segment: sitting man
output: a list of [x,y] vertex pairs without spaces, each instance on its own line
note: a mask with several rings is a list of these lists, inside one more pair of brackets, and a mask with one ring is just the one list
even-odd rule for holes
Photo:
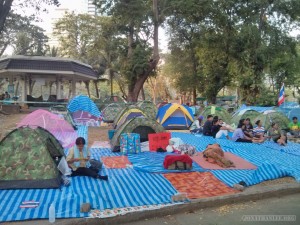
[[203,152],[203,157],[206,158],[206,161],[216,164],[223,168],[235,167],[234,163],[224,157],[224,153],[219,144],[209,144],[205,150]]
[[84,138],[79,136],[76,140],[75,145],[74,147],[70,149],[69,153],[66,160],[69,166],[72,170],[72,172],[71,176],[87,176],[92,177],[97,179],[108,180],[108,177],[99,175],[99,170],[100,169],[91,167],[90,158],[90,154],[86,146],[86,142]]
[[300,137],[300,121],[299,123],[297,117],[293,117],[292,120],[293,121],[289,123],[289,125],[290,133],[295,137]]
[[211,127],[212,129],[212,123],[213,117],[212,115],[208,115],[207,118],[206,122],[204,123],[203,130],[203,135],[208,136],[212,136]]

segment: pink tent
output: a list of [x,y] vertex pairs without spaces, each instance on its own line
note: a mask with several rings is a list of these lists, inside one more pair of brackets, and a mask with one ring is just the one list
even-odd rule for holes
[[22,120],[19,124],[18,122],[18,127],[24,126],[28,126],[32,128],[41,127],[47,130],[52,134],[54,135],[57,140],[61,143],[64,148],[68,148],[73,146],[75,142],[77,137],[77,133],[69,123],[59,116],[55,114],[49,112],[45,110],[40,109],[31,113],[24,118]]

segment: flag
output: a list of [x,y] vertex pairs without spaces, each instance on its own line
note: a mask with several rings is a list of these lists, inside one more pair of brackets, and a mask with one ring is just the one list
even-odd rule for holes
[[284,84],[285,83],[283,83],[280,89],[278,101],[278,106],[280,106],[283,102],[284,104],[285,99]]

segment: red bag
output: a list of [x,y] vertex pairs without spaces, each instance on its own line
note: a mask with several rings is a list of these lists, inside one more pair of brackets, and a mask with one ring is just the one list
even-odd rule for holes
[[164,133],[158,133],[148,134],[149,146],[149,150],[152,151],[157,151],[158,148],[162,148],[162,149],[166,150],[166,148],[169,144],[169,140],[171,137],[171,133],[167,132],[162,132]]

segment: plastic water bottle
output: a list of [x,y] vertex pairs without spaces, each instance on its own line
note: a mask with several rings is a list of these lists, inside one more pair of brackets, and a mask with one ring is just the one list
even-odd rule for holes
[[55,207],[53,203],[52,203],[49,208],[49,221],[50,223],[54,223],[55,221]]

